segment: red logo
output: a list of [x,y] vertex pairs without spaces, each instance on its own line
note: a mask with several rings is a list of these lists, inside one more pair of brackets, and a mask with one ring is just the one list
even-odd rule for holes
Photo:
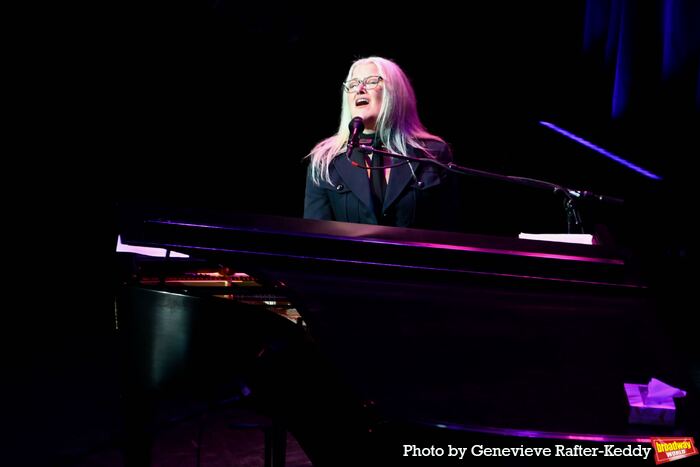
[[694,437],[664,437],[662,438],[651,438],[651,443],[655,453],[655,462],[657,465],[699,454],[698,450],[694,443]]

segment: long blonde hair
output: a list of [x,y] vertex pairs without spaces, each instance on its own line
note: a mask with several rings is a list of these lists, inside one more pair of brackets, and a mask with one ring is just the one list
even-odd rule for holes
[[[408,78],[401,68],[392,61],[381,57],[373,56],[356,60],[349,69],[346,80],[351,79],[354,68],[360,64],[371,63],[375,65],[383,79],[383,98],[377,121],[376,132],[388,151],[406,155],[408,146],[427,152],[425,145],[420,141],[429,139],[443,141],[439,136],[428,133],[418,117],[415,93]],[[339,128],[336,134],[318,143],[307,156],[311,158],[311,174],[313,182],[318,185],[322,181],[330,182],[329,167],[332,160],[339,154],[346,151],[349,134],[348,126],[351,119],[351,114],[347,96],[343,93]]]

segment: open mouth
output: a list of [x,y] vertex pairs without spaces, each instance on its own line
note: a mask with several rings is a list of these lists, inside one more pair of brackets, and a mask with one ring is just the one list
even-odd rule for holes
[[369,104],[369,100],[366,98],[362,97],[355,99],[355,103],[356,107],[365,106]]

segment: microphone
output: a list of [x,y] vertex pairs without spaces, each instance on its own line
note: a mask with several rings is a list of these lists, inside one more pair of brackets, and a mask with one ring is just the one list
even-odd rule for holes
[[349,125],[350,137],[348,141],[346,157],[349,158],[355,145],[357,145],[360,134],[364,131],[364,125],[362,117],[355,117],[350,121]]

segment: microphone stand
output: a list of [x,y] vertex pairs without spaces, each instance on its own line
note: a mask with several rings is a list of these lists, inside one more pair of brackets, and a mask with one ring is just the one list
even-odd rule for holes
[[395,158],[417,162],[430,163],[453,173],[482,177],[551,191],[555,194],[561,194],[564,198],[564,206],[567,216],[567,233],[584,233],[582,219],[575,202],[580,199],[592,199],[603,203],[619,205],[625,204],[623,199],[594,193],[586,190],[577,190],[547,181],[523,177],[505,175],[461,166],[451,162],[446,164],[431,158],[424,158],[397,154],[364,145],[356,145],[357,149],[364,153],[372,152]]

